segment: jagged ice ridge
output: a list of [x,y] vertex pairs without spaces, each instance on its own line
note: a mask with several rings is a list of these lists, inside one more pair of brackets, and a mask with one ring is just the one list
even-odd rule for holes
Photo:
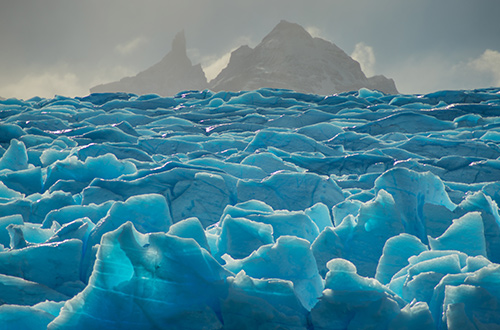
[[19,100],[0,100],[0,324],[2,329],[430,329],[498,329],[500,325],[500,133],[500,89],[442,91],[424,95],[389,95],[366,89],[327,96],[297,93],[289,90],[262,89],[240,92],[185,91],[173,97],[119,93],[92,94],[87,97]]

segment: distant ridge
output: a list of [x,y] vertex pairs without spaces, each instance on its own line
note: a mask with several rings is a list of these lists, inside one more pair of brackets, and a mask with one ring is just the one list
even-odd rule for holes
[[208,88],[207,80],[200,63],[193,66],[186,52],[186,42],[184,32],[180,32],[175,37],[172,43],[172,49],[160,62],[132,77],[127,77],[115,82],[99,85],[90,89],[90,93],[103,92],[128,92],[138,94],[154,93],[167,96],[172,95],[184,90],[202,90]]
[[172,50],[158,63],[135,76],[124,78],[119,81],[96,86],[90,89],[91,92],[129,92],[137,94],[155,93],[165,96],[170,96],[185,90],[200,90],[208,88],[215,91],[229,91],[252,90],[265,87],[290,89],[300,92],[326,95],[345,91],[358,90],[363,87],[393,94],[398,93],[394,80],[381,75],[367,78],[358,63],[333,43],[320,38],[314,38],[300,25],[282,20],[254,49],[246,45],[240,47],[232,52],[228,66],[221,71],[217,77],[208,83],[200,64],[193,66],[186,53],[186,43],[183,31],[179,33],[172,42]]
[[242,46],[233,52],[228,65],[210,84],[211,89],[216,91],[223,90],[235,91],[242,90],[251,90],[263,87],[292,89],[301,92],[320,94],[357,90],[363,87],[379,90],[388,93],[398,93],[394,81],[383,76],[376,76],[368,79],[362,71],[359,63],[354,60],[336,45],[323,39],[313,37],[300,25],[282,20],[254,49],[247,46]]

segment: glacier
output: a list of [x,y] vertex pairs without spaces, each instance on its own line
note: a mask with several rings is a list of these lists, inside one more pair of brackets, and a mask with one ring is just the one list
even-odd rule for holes
[[355,91],[329,95],[304,94],[290,90],[265,88],[241,92],[200,90],[183,91],[172,97],[123,93],[96,93],[83,97],[62,97],[0,100],[0,329],[500,329],[500,88],[439,91],[425,95],[389,94],[364,88]]

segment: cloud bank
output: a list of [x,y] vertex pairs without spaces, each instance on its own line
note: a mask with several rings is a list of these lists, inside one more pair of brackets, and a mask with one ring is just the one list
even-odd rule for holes
[[500,86],[500,52],[491,49],[487,49],[483,54],[469,63],[469,66],[478,72],[488,74],[492,82],[492,86]]
[[351,55],[353,59],[359,62],[362,70],[368,78],[376,74],[374,70],[376,61],[373,48],[369,46],[362,42],[358,42],[355,46],[354,50]]

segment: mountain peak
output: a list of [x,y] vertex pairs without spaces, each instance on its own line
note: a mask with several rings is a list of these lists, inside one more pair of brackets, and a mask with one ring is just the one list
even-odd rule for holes
[[309,35],[309,33],[300,25],[296,23],[289,22],[285,20],[281,20],[274,28],[269,34],[278,33],[284,33],[282,32],[289,33],[291,32],[305,34]]
[[243,46],[232,52],[228,66],[221,71],[217,77],[208,83],[200,64],[193,66],[187,55],[184,31],[179,32],[174,38],[171,51],[158,63],[132,77],[127,77],[115,82],[91,88],[91,92],[105,92],[124,91],[138,94],[155,93],[162,95],[174,95],[184,90],[211,88],[215,91],[235,91],[259,89],[264,87],[290,89],[300,92],[328,95],[334,93],[356,90],[364,87],[388,93],[397,93],[394,81],[383,76],[378,76],[367,78],[361,69],[360,64],[333,43],[319,38],[313,38],[301,25],[283,20],[254,48]]
[[357,90],[363,87],[380,90],[389,93],[398,93],[393,81],[382,76],[374,78],[367,78],[361,69],[360,64],[333,43],[319,38],[313,38],[303,27],[298,24],[283,20],[253,49],[239,49],[233,52],[228,65],[215,79],[210,82],[210,87],[216,91],[224,90],[233,91],[258,89],[263,87],[292,89],[301,92],[320,94],[328,94],[353,90]]
[[126,77],[118,81],[113,82],[96,86],[90,89],[91,93],[100,92],[129,92],[139,94],[155,93],[160,95],[167,96],[174,95],[184,90],[201,90],[208,87],[205,74],[199,64],[193,66],[187,54],[185,33],[182,31],[177,33],[172,43],[172,48],[170,52],[165,55],[161,61],[132,77]]
[[262,44],[269,40],[274,40],[279,39],[277,40],[306,39],[312,39],[312,36],[300,25],[296,23],[292,23],[285,20],[281,20],[267,36],[263,39]]
[[186,54],[187,57],[186,46],[186,42],[184,30],[183,30],[176,34],[172,43],[172,48],[171,52],[177,54],[182,55]]

